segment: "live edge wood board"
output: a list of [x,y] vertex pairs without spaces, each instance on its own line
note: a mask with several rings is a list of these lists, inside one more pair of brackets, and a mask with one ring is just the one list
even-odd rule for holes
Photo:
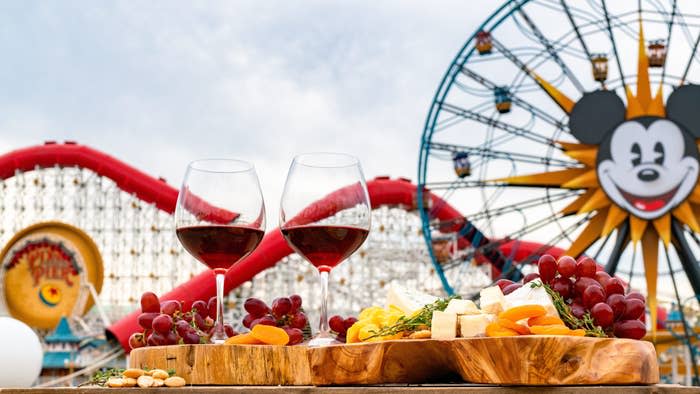
[[226,345],[185,345],[141,348],[131,351],[129,367],[173,369],[191,385],[334,385],[443,382],[461,378],[464,382],[509,385],[597,385],[612,384],[621,385],[658,383],[659,374],[655,350],[650,342],[638,340],[556,336],[522,336],[495,338],[462,338],[451,340],[402,340],[310,348],[304,346]]

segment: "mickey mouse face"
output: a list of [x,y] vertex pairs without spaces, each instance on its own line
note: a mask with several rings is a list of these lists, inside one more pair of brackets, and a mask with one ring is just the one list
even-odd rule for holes
[[597,174],[600,185],[611,200],[637,217],[649,220],[662,216],[684,201],[696,185],[699,173],[698,149],[694,139],[700,137],[700,112],[694,107],[700,100],[700,86],[687,85],[677,89],[669,98],[666,107],[667,118],[651,117],[641,117],[625,121],[625,104],[611,91],[599,91],[586,94],[573,108],[570,118],[570,127],[574,135],[583,143],[600,144],[597,160]]
[[686,137],[681,129],[671,121],[659,118],[647,118],[643,119],[627,121],[618,126],[603,143],[599,152],[597,172],[599,181],[606,194],[618,205],[624,208],[636,216],[645,219],[653,219],[658,218],[683,201],[693,189],[697,180],[699,167],[697,156],[697,149],[691,150],[690,154],[686,155],[686,146],[694,147],[692,139]]

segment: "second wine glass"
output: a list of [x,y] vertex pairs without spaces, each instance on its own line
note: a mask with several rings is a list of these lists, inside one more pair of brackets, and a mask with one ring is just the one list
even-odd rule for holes
[[290,167],[280,204],[280,229],[288,244],[300,255],[318,269],[321,282],[321,302],[319,331],[313,339],[309,342],[309,346],[323,346],[333,342],[328,322],[328,283],[331,270],[351,255],[363,244],[369,233],[371,220],[371,206],[363,173],[359,162],[355,157],[343,154],[329,153],[313,153],[296,156]]

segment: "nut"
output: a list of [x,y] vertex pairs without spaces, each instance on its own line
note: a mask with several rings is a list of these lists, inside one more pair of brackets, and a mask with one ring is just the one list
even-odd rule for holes
[[141,369],[135,368],[128,368],[130,369],[126,369],[123,373],[123,376],[127,378],[132,378],[136,379],[141,376],[145,374],[145,371]]
[[181,387],[185,385],[186,384],[185,380],[181,377],[177,376],[173,376],[168,378],[164,381],[164,384],[168,387]]
[[123,387],[123,383],[124,383],[122,378],[118,378],[112,377],[107,380],[106,385],[109,387],[117,388],[119,387]]
[[154,382],[154,378],[150,376],[144,375],[142,376],[141,376],[137,379],[137,383],[139,387],[144,388],[150,387],[152,386]]
[[154,378],[154,382],[152,386],[153,387],[162,387],[164,385],[164,381],[165,380],[156,378],[155,380]]
[[150,370],[150,375],[155,379],[160,379],[164,380],[168,378],[169,376],[168,372],[165,371],[161,369],[155,369],[151,371]]
[[123,382],[122,387],[133,387],[137,385],[137,381],[135,378],[125,377],[124,379],[123,377]]
[[422,330],[414,332],[407,337],[410,339],[424,339],[431,338],[431,331],[429,330]]

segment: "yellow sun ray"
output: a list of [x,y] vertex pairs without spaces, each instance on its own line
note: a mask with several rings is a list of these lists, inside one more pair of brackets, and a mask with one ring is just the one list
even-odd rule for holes
[[595,167],[597,157],[598,149],[586,149],[584,150],[566,150],[564,153],[568,156],[584,164],[589,167]]
[[644,233],[642,244],[642,248],[645,271],[647,290],[647,302],[651,316],[652,337],[655,338],[656,334],[656,323],[657,319],[656,312],[657,302],[656,298],[658,267],[658,235],[649,228]]
[[568,115],[572,110],[576,102],[573,101],[563,93],[551,84],[532,71],[529,71],[530,74],[546,92]]
[[617,205],[613,204],[610,207],[601,235],[602,237],[606,237],[609,234],[629,216],[628,212],[620,208]]
[[599,188],[598,178],[595,169],[584,169],[586,171],[572,179],[569,180],[561,184],[562,188],[572,189],[587,188]]
[[578,196],[575,200],[560,211],[564,215],[568,215],[572,214],[577,213],[586,202],[592,197],[595,192],[595,189],[588,189],[585,193]]
[[700,182],[693,190],[690,195],[689,194],[688,201],[689,201],[696,204],[700,204]]
[[699,233],[700,231],[700,226],[697,221],[696,216],[693,211],[690,204],[686,201],[681,204],[672,211],[673,216],[677,218],[680,221],[688,225],[694,232]]
[[577,177],[591,170],[583,168],[576,168],[571,169],[533,174],[502,178],[501,178],[490,181],[496,183],[501,182],[513,185],[534,186],[554,186],[558,187],[573,177]]
[[662,89],[660,85],[655,96],[652,100],[651,93],[651,87],[648,70],[649,66],[646,51],[643,29],[641,19],[639,25],[638,56],[637,89],[637,94],[635,98],[630,88],[626,87],[627,104],[626,119],[630,119],[642,116],[654,116],[665,117],[665,109],[663,104]]
[[612,204],[603,190],[599,188],[600,189],[593,189],[595,191],[591,198],[582,206],[578,213],[581,214],[609,206]]
[[608,209],[603,209],[591,219],[588,224],[574,241],[565,254],[573,256],[578,256],[599,238],[600,233],[605,223]]
[[668,213],[652,221],[654,229],[655,228],[658,235],[664,243],[665,246],[668,246],[671,236],[671,215]]
[[635,244],[641,239],[645,229],[646,229],[648,222],[633,215],[630,215],[630,237],[633,244]]
[[[574,142],[556,141],[556,143],[560,145],[565,151],[585,150],[594,149],[598,149],[598,145],[578,143],[579,142]],[[700,140],[698,140],[698,144],[700,144]]]

